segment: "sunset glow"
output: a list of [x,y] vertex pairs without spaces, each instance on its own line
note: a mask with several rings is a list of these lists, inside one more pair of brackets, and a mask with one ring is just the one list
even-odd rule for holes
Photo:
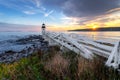
[[92,28],[93,30],[97,30],[95,29],[98,27],[94,26]]

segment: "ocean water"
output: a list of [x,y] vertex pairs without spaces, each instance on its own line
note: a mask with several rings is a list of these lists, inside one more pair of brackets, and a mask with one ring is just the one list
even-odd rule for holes
[[2,41],[12,39],[16,39],[20,38],[31,35],[38,35],[42,33],[40,32],[0,32],[0,41]]
[[[32,46],[29,44],[21,44],[23,45],[19,44],[15,44],[14,42],[15,40],[27,37],[31,35],[39,35],[42,33],[40,32],[0,32],[0,54],[5,52],[6,51],[12,50],[13,51],[18,52],[22,50],[27,46]],[[11,43],[11,41],[12,41],[12,42]]]
[[[111,39],[120,40],[120,31],[118,32],[66,32],[69,33],[74,33],[84,36],[90,37],[94,37],[94,39]],[[0,32],[0,41],[8,40],[12,39],[16,39],[31,35],[39,35],[42,33],[40,32]]]
[[89,37],[93,38],[95,40],[105,40],[103,39],[110,40],[114,40],[112,41],[116,40],[114,41],[119,40],[120,40],[120,31],[115,31],[117,32],[68,32],[70,33],[74,33],[78,34]]
[[[0,54],[6,51],[11,50],[15,51],[19,51],[23,49],[27,46],[29,46],[29,44],[25,45],[19,45],[13,43],[15,42],[11,43],[8,41],[12,40],[17,40],[17,39],[26,37],[32,35],[39,35],[42,33],[40,32],[0,32]],[[120,32],[66,32],[69,34],[70,33],[74,33],[84,36],[92,38],[95,40],[105,40],[114,41],[118,41],[119,40],[120,42]]]

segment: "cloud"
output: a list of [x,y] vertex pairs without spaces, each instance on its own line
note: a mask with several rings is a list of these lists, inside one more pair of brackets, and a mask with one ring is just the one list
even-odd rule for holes
[[61,19],[64,24],[69,25],[78,25],[79,23],[77,22],[81,19],[80,18],[68,17],[62,17]]
[[44,14],[45,17],[48,17],[50,15],[55,11],[53,10],[52,10],[49,12]]
[[120,0],[69,0],[65,2],[63,7],[63,11],[66,16],[75,17],[84,17],[95,16],[103,14],[108,11],[112,9],[120,7],[118,4],[118,3]]
[[22,12],[28,15],[30,15],[37,14],[33,11],[24,11]]
[[14,9],[20,12],[24,12],[22,13],[29,15],[39,14],[43,14],[44,17],[48,17],[49,15],[49,19],[50,17],[53,21],[54,17],[50,15],[55,11],[53,10],[51,10],[44,7],[44,5],[41,5],[41,0],[16,0],[18,1],[14,0],[1,0],[1,1],[0,5],[5,6],[5,7]]
[[92,19],[86,19],[87,21],[82,22],[85,24],[83,25],[87,27],[90,26],[97,25],[99,27],[119,27],[120,25],[119,26],[120,20],[120,16],[119,12],[117,13],[118,12],[110,14],[100,15],[102,16],[95,17]]
[[63,4],[67,1],[69,0],[41,0],[41,3],[45,6],[47,7],[48,6],[50,7],[48,8],[57,9],[59,10],[61,7],[62,9]]
[[63,4],[63,8],[62,6],[63,13],[68,17],[65,17],[62,19],[65,24],[69,24],[78,25],[82,28],[82,27],[86,28],[91,26],[96,25],[100,27],[109,26],[119,26],[120,20],[119,21],[120,17],[120,7],[119,2],[120,0],[69,0],[64,3]]
[[54,9],[60,11],[58,10],[62,10],[65,15],[69,17],[85,17],[96,16],[104,14],[108,11],[112,9],[114,9],[120,7],[120,0],[41,0],[41,4],[46,5],[44,6],[49,6],[49,8]]
[[[58,22],[66,22],[66,24],[80,25],[84,25],[91,22],[95,21],[100,22],[110,22],[111,20],[115,20],[117,19],[109,18],[111,16],[108,16],[114,13],[116,15],[120,13],[120,0],[0,0],[0,5],[4,6],[8,8],[11,8],[28,15],[40,14],[41,17],[41,13],[44,18],[45,18],[53,20],[57,19],[61,17],[66,16]],[[60,13],[64,14],[62,15],[58,14]],[[119,12],[119,13],[117,12],[118,10]],[[115,13],[116,11],[117,13],[117,14]],[[54,17],[53,15],[54,12]],[[57,22],[56,20],[55,22]],[[54,18],[55,17],[57,18]]]
[[39,9],[40,5],[40,0],[35,0],[37,8],[38,7]]
[[0,27],[12,27],[16,28],[20,26],[22,27],[26,26],[24,27],[28,27],[32,25],[28,25],[18,24],[14,24],[8,23],[0,22]]
[[119,24],[120,22],[120,9],[118,8],[114,9],[111,10],[106,12],[106,14],[101,15],[97,16],[87,17],[64,17],[60,19],[64,22],[63,23],[68,25],[71,24],[75,25],[73,26],[77,25],[80,26],[77,28],[89,28],[95,25],[95,26],[100,27],[111,27],[109,26],[113,27],[117,27],[120,26]]
[[119,11],[120,13],[120,6],[119,8],[115,8],[110,10],[107,12],[108,14],[118,12]]
[[16,24],[4,23],[0,22],[0,31],[40,31],[39,26],[35,25],[28,25]]
[[[64,12],[63,13],[66,17],[63,18],[65,19],[61,19],[62,22],[68,24],[83,25],[87,24],[85,23],[88,22],[94,19],[96,20],[97,19],[101,19],[98,17],[104,17],[108,14],[110,14],[114,12],[117,12],[119,10],[120,12],[120,0],[41,0],[41,4],[45,6],[49,7],[49,9],[53,9],[59,12],[60,11]],[[108,19],[104,19],[103,21],[106,21],[104,20],[108,21]],[[47,17],[47,14],[46,15]]]

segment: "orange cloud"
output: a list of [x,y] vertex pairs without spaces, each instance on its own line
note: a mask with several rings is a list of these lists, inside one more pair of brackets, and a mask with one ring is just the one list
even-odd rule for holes
[[51,27],[47,27],[47,30],[54,31],[63,31],[77,29],[81,29],[92,28],[107,27],[120,27],[120,8],[117,8],[113,9],[107,12],[103,15],[98,16],[91,18],[83,17],[79,18],[75,17],[65,17],[61,18],[61,19],[63,23],[62,25],[60,24],[61,25],[58,24]]

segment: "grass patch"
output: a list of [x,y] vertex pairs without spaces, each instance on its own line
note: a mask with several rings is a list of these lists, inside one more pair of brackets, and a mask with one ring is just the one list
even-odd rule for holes
[[35,80],[120,80],[120,74],[115,70],[111,68],[106,67],[104,64],[104,59],[97,57],[92,60],[87,60],[79,55],[78,55],[71,51],[65,53],[61,53],[59,47],[57,46],[53,46],[55,47],[50,47],[48,51],[47,52],[43,52],[39,50],[38,52],[34,53],[30,56],[22,59],[16,62],[8,64],[0,64],[0,80]]

